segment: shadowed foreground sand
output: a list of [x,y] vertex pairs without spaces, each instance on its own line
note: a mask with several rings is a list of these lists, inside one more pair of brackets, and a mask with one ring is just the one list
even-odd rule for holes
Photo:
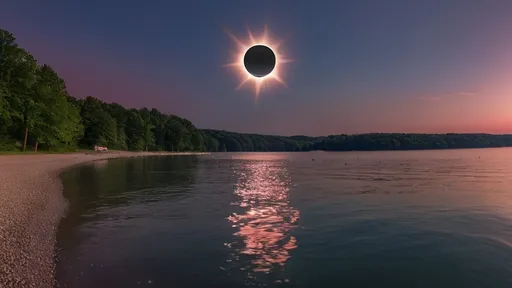
[[62,195],[62,188],[59,173],[64,169],[79,164],[96,160],[125,157],[161,155],[182,155],[187,153],[116,152],[102,154],[88,153],[24,155],[0,156],[0,287],[22,287],[53,288],[55,267],[54,254],[56,230],[67,205],[66,201]]

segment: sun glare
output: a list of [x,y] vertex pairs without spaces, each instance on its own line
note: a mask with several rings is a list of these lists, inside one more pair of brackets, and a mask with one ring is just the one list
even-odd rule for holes
[[[237,50],[232,57],[234,57],[233,62],[223,66],[235,68],[240,78],[240,84],[236,87],[236,91],[240,89],[250,82],[253,82],[254,92],[257,98],[260,94],[262,88],[266,87],[271,83],[277,83],[287,87],[282,75],[283,69],[282,65],[287,63],[294,62],[290,59],[287,59],[281,50],[280,50],[282,42],[276,41],[270,37],[267,26],[265,26],[263,34],[259,37],[255,37],[249,28],[248,31],[248,39],[244,42],[231,33],[227,32],[229,36],[237,46]],[[244,58],[246,51],[256,45],[262,45],[270,48],[275,55],[276,59],[275,67],[269,74],[262,77],[257,77],[248,72],[244,64]]]

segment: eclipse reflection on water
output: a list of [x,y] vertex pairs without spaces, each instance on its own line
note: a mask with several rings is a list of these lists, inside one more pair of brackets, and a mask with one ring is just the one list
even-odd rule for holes
[[237,230],[234,234],[236,238],[235,242],[225,244],[232,249],[234,260],[238,260],[242,257],[249,257],[242,259],[248,262],[248,267],[240,267],[240,270],[248,270],[254,272],[275,273],[282,269],[287,261],[291,256],[289,252],[297,247],[297,241],[291,234],[292,230],[296,227],[296,223],[299,218],[299,211],[291,207],[289,199],[289,189],[291,181],[286,169],[281,161],[251,161],[242,163],[236,170],[238,178],[234,193],[239,197],[239,201],[231,203],[246,210],[240,214],[234,213],[227,218]]

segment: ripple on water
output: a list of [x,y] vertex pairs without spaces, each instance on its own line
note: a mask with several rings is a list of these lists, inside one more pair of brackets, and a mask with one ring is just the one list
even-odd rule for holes
[[70,287],[139,287],[143,285],[157,287],[239,287],[243,286],[344,287],[512,287],[512,204],[510,188],[512,184],[512,149],[347,153],[219,153],[214,160],[208,157],[141,160],[102,163],[99,167],[77,167],[64,181],[66,197],[71,201],[70,214],[62,222],[58,238],[61,258],[58,266],[57,279]]

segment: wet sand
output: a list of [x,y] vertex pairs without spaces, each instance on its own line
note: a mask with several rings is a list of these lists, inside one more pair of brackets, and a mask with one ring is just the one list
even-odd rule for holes
[[62,187],[59,175],[61,171],[72,166],[92,161],[112,158],[161,155],[182,155],[188,153],[164,153],[115,151],[117,152],[99,153],[43,154],[39,155],[12,155],[0,156],[0,287],[21,287],[54,288],[55,259],[54,255],[56,232],[60,219],[64,215],[67,204],[62,194]]

